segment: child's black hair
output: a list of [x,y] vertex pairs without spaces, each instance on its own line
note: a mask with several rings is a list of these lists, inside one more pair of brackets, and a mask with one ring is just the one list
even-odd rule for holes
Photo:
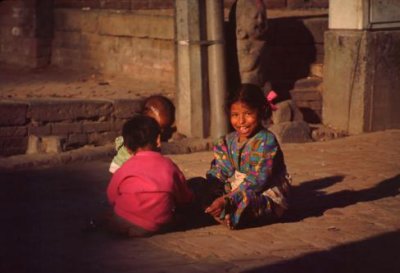
[[227,108],[227,112],[230,113],[231,105],[237,102],[241,102],[245,104],[252,109],[256,109],[262,119],[268,119],[271,117],[272,111],[262,90],[259,86],[252,84],[241,84],[237,91],[228,99]]
[[157,139],[160,134],[160,127],[156,120],[148,116],[142,115],[136,115],[131,119],[126,122],[123,126],[122,133],[124,144],[129,149],[134,152],[139,148],[144,147],[150,145],[154,150],[157,146]]

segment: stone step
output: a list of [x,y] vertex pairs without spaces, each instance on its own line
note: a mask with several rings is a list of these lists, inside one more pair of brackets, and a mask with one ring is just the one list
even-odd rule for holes
[[290,91],[291,96],[293,100],[297,102],[304,101],[322,101],[322,95],[320,91],[316,89],[310,89],[294,89]]
[[322,78],[313,76],[311,76],[297,80],[294,84],[293,90],[294,89],[306,89],[304,90],[313,89],[320,90],[322,83]]
[[305,121],[311,123],[320,123],[322,115],[322,78],[316,77],[307,77],[296,81],[293,89],[289,91],[292,99],[296,105],[302,113]]

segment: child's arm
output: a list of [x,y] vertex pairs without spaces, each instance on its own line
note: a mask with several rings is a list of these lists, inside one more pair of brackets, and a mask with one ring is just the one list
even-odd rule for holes
[[226,181],[226,180],[233,175],[234,171],[234,166],[233,166],[228,153],[228,146],[224,137],[220,137],[214,144],[213,149],[213,154],[214,158],[211,164],[210,170],[207,172],[207,176],[212,176],[222,181]]
[[111,173],[115,173],[115,172],[124,162],[128,160],[131,156],[128,151],[123,144],[123,140],[122,136],[120,136],[115,139],[115,149],[117,153],[114,157],[110,165],[109,170]]
[[206,208],[204,212],[209,214],[213,216],[214,217],[219,217],[225,206],[225,196],[223,196],[216,198],[211,204],[211,205]]

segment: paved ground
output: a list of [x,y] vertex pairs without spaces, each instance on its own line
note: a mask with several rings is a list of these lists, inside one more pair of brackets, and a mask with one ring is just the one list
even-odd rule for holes
[[[110,177],[107,172],[108,158],[85,157],[93,161],[76,161],[69,164],[43,168],[33,164],[26,170],[2,170],[0,174],[1,191],[0,196],[1,218],[0,235],[0,272],[18,273],[23,272],[57,273],[62,272],[234,272],[278,272],[282,273],[295,272],[400,272],[400,130],[391,130],[328,141],[304,144],[287,144],[283,146],[289,170],[294,178],[294,190],[293,209],[284,222],[241,230],[231,231],[219,225],[202,227],[145,238],[125,240],[102,233],[82,233],[81,228],[86,219],[104,207],[104,191]],[[189,177],[204,175],[211,157],[210,151],[171,156]]]

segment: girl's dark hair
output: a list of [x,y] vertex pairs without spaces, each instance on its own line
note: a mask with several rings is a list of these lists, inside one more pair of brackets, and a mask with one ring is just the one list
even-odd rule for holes
[[241,84],[237,91],[229,98],[227,106],[228,113],[230,113],[230,110],[233,103],[240,102],[245,104],[249,107],[258,111],[259,115],[262,119],[266,119],[270,118],[272,113],[271,109],[263,92],[259,86],[252,84]]
[[144,147],[150,144],[153,148],[157,148],[157,139],[160,134],[160,129],[159,125],[156,120],[148,116],[142,115],[137,115],[130,119],[124,124],[122,129],[122,133],[124,144],[129,149],[134,152],[139,148]]

